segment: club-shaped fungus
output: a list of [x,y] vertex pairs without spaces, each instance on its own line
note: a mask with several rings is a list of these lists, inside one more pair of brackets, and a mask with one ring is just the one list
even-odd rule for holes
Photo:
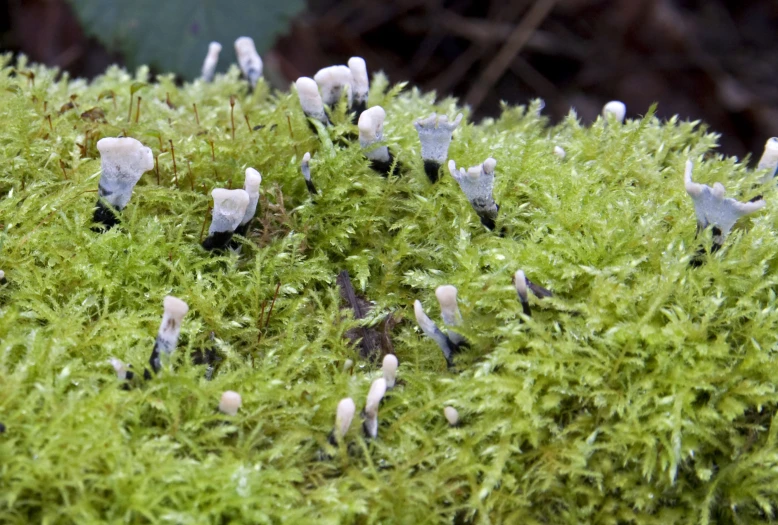
[[604,105],[602,112],[603,117],[607,121],[609,117],[614,119],[620,123],[623,123],[626,116],[626,106],[623,102],[619,101],[610,101]]
[[[454,327],[462,324],[462,317],[458,306],[457,297],[458,289],[451,285],[444,285],[436,288],[435,293],[440,307],[442,320],[447,327]],[[458,347],[462,345],[466,344],[466,339],[460,334],[448,328],[447,334],[451,342]]]
[[337,104],[345,91],[346,94],[349,108],[352,104],[352,74],[350,68],[344,65],[335,65],[321,69],[314,75],[314,79],[318,86],[324,104],[331,106]]
[[344,438],[350,427],[357,408],[352,398],[344,398],[339,401],[336,411],[335,425],[328,439],[331,444],[335,447]]
[[448,166],[451,174],[457,182],[479,217],[483,225],[492,231],[495,227],[495,221],[498,215],[499,207],[494,200],[493,194],[496,160],[488,157],[481,165],[469,168],[466,172],[464,168],[457,170],[455,161],[450,160]]
[[211,42],[209,45],[207,54],[204,60],[201,73],[202,80],[206,82],[210,82],[213,80],[216,68],[218,63],[219,55],[222,49],[222,45],[217,42]]
[[463,117],[460,112],[453,121],[449,121],[447,116],[434,114],[424,119],[417,120],[414,125],[418,133],[421,145],[421,154],[425,172],[432,183],[438,182],[440,168],[446,161],[448,157],[448,150],[455,130],[460,123]]
[[453,367],[453,355],[458,349],[457,345],[444,334],[426,314],[423,309],[421,302],[417,300],[414,303],[414,311],[417,322],[423,333],[435,341],[440,348],[443,354],[449,368]]
[[363,413],[365,420],[363,424],[363,430],[366,438],[377,438],[378,428],[378,411],[380,403],[386,392],[387,386],[385,378],[381,377],[373,381],[367,396],[365,408]]
[[218,407],[219,411],[230,416],[235,416],[242,405],[242,398],[236,391],[225,391],[222,395]]
[[301,171],[303,175],[308,191],[311,195],[318,195],[317,191],[311,179],[310,165],[309,165],[311,157],[310,153],[306,152],[303,157],[301,163]]
[[379,106],[374,106],[364,111],[360,116],[358,124],[360,144],[364,151],[365,156],[371,161],[371,167],[376,171],[384,175],[389,175],[393,162],[393,157],[387,146],[379,144],[383,141],[383,126],[386,114],[383,108]]
[[[177,345],[183,318],[189,310],[187,303],[180,299],[172,296],[165,296],[163,303],[163,317],[158,332],[149,362],[153,372],[158,373],[161,367],[160,356],[163,353],[169,356],[173,353]],[[146,379],[150,378],[150,374],[146,374]]]
[[221,188],[217,188],[212,191],[213,202],[213,215],[208,237],[203,241],[202,246],[207,250],[218,250],[226,247],[245,215],[250,199],[249,194],[243,189],[228,190]]
[[367,102],[369,91],[369,80],[365,60],[360,57],[351,57],[348,62],[348,67],[352,76],[352,95],[353,99],[351,105],[351,110],[356,112],[357,120],[361,114],[367,107]]
[[526,316],[531,317],[531,312],[528,297],[528,285],[526,277],[522,270],[517,270],[514,275],[513,281],[520,302],[522,306],[523,312]]
[[382,369],[383,377],[385,380],[387,389],[391,389],[395,386],[397,369],[399,364],[397,357],[392,354],[387,354],[382,361]]
[[250,167],[245,170],[244,191],[248,194],[249,200],[246,209],[239,225],[234,232],[240,235],[245,236],[252,221],[256,213],[259,197],[259,190],[262,180],[261,174],[255,169]]
[[256,49],[255,44],[252,38],[246,36],[237,38],[234,44],[236,54],[239,66],[243,74],[248,81],[252,91],[256,86],[257,82],[262,75],[263,69],[263,63]]
[[447,405],[444,409],[444,415],[450,426],[454,427],[458,425],[459,420],[459,416],[458,412],[455,408]]
[[299,101],[305,115],[310,118],[316,119],[326,125],[330,123],[324,107],[317,83],[312,79],[308,77],[299,77],[295,83]]
[[778,168],[778,137],[772,137],[766,141],[763,153],[758,164],[758,170],[768,170],[764,178],[765,181],[772,179],[776,176]]
[[130,369],[129,365],[118,359],[112,357],[109,361],[115,371],[119,380],[131,380],[134,375]]

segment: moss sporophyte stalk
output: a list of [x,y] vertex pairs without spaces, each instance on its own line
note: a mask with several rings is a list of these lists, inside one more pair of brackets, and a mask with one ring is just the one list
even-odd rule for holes
[[8,523],[603,523],[770,523],[778,511],[778,364],[778,284],[773,138],[756,169],[716,152],[718,136],[699,122],[656,119],[653,108],[610,107],[593,125],[583,126],[574,112],[551,126],[538,100],[519,107],[504,105],[499,116],[476,123],[457,100],[389,81],[356,57],[281,92],[267,86],[253,42],[235,42],[241,65],[209,77],[217,52],[210,50],[201,79],[177,84],[172,76],[111,68],[91,82],[5,55],[0,62],[0,225],[0,466],[0,521]]

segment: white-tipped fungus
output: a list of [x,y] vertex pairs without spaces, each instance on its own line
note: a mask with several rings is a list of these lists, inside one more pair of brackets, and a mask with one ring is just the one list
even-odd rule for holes
[[563,148],[559,146],[555,146],[554,149],[554,155],[558,157],[561,160],[565,159],[566,156],[566,152]]
[[209,230],[209,234],[225,232],[232,232],[239,226],[245,215],[250,200],[250,196],[245,190],[241,189],[229,190],[221,188],[217,188],[212,191],[212,195],[214,203],[213,208],[213,218]]
[[354,108],[361,112],[365,109],[369,92],[369,80],[366,67],[366,63],[364,59],[360,57],[351,57],[348,62],[348,67],[351,73],[352,79],[353,103]]
[[172,296],[165,296],[163,303],[164,313],[158,332],[155,345],[155,350],[163,352],[170,355],[176,348],[181,328],[183,318],[187,313],[189,309],[187,303],[180,299]]
[[328,124],[329,120],[325,111],[322,99],[316,81],[308,77],[299,77],[295,83],[300,103],[303,110],[306,116],[320,121],[324,124]]
[[391,389],[394,387],[396,380],[396,374],[398,367],[399,363],[397,357],[392,354],[387,354],[384,358],[382,362],[382,367],[383,377],[385,380],[387,389]]
[[353,367],[355,362],[351,359],[346,359],[343,366],[343,371],[346,372],[350,371]]
[[252,38],[246,36],[237,38],[234,44],[236,54],[240,68],[246,78],[249,82],[251,88],[253,89],[262,75],[263,69],[263,64],[261,59],[256,50],[255,44]]
[[463,117],[460,112],[453,121],[449,122],[446,115],[439,116],[434,113],[425,119],[417,120],[414,125],[418,133],[421,145],[421,154],[424,164],[425,173],[432,182],[436,182],[438,178],[438,171],[440,167],[448,158],[448,150],[455,130],[460,123]]
[[306,152],[303,157],[301,163],[301,171],[303,175],[307,188],[310,194],[317,195],[317,191],[311,179],[310,162],[311,156],[309,152]]
[[772,179],[776,176],[778,169],[778,137],[772,137],[766,141],[763,153],[760,159],[757,170],[767,169],[768,171],[764,178],[765,181]]
[[225,391],[221,397],[218,408],[220,412],[230,416],[235,416],[242,405],[242,398],[237,392],[231,391]]
[[623,102],[619,101],[611,101],[604,105],[602,113],[604,118],[607,120],[609,115],[620,123],[623,123],[626,116],[626,106]]
[[109,361],[115,371],[119,380],[126,380],[128,376],[128,373],[130,373],[129,366],[122,361],[116,358],[112,357]]
[[98,193],[100,198],[119,210],[123,209],[130,200],[134,187],[144,173],[154,168],[154,158],[151,150],[136,139],[128,137],[114,138],[110,137],[101,139],[97,143],[97,148],[101,156],[101,167],[102,171],[98,188]]
[[350,398],[344,398],[338,403],[334,430],[334,437],[336,442],[342,439],[348,431],[352,422],[356,409],[354,401]]
[[383,140],[383,125],[385,120],[386,114],[384,110],[381,106],[374,106],[364,111],[360,116],[358,124],[360,145],[364,149],[366,149],[365,156],[370,160],[388,161],[390,157],[387,146],[375,148],[372,147]]
[[336,104],[340,99],[344,91],[346,92],[348,105],[350,107],[352,103],[352,85],[353,79],[351,71],[346,65],[336,65],[324,68],[320,70],[314,75],[314,79],[318,86],[323,102],[328,105]]
[[378,409],[381,401],[386,393],[387,386],[385,378],[381,377],[373,381],[367,396],[366,403],[364,411],[365,421],[363,426],[366,436],[370,438],[376,438],[378,430]]
[[494,229],[499,207],[494,200],[493,194],[496,160],[488,157],[480,166],[471,167],[466,172],[463,167],[457,170],[455,161],[450,160],[448,166],[451,174],[457,182],[481,220],[482,224],[489,229]]
[[[462,324],[462,318],[457,301],[457,288],[451,285],[445,285],[437,287],[435,293],[440,306],[441,314],[445,325],[450,327],[454,326],[458,326]],[[449,329],[448,336],[451,341],[458,346],[465,342],[465,338],[457,332]]]
[[761,198],[753,202],[741,202],[731,198],[725,198],[725,188],[721,183],[715,182],[713,187],[693,182],[692,177],[693,165],[692,161],[687,161],[684,176],[684,182],[686,191],[693,200],[697,221],[698,232],[710,225],[714,227],[713,238],[714,246],[721,246],[734,225],[739,218],[757,211],[765,206],[765,201]]
[[455,408],[447,405],[444,409],[444,415],[450,426],[456,426],[459,420],[459,416],[458,412]]
[[4,284],[8,283],[7,282],[4,271],[0,270],[0,285]]
[[222,45],[217,42],[211,42],[209,45],[208,51],[202,67],[202,79],[206,82],[210,82],[213,80],[216,68],[218,63],[219,55],[222,49]]
[[449,367],[453,366],[452,354],[457,349],[454,344],[435,324],[426,314],[423,309],[421,302],[417,300],[414,303],[414,311],[417,322],[419,326],[425,334],[436,342],[441,349]]
[[514,275],[514,285],[516,290],[525,315],[531,316],[531,312],[528,299],[528,282],[524,273],[522,270],[517,270]]
[[243,217],[240,222],[240,225],[246,225],[252,220],[256,212],[259,198],[259,190],[262,180],[261,174],[256,169],[250,167],[245,170],[244,191],[248,194],[249,200],[245,211]]

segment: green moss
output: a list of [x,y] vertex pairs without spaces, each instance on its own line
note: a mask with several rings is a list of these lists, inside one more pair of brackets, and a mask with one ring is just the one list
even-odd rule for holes
[[[0,71],[0,265],[9,283],[0,289],[0,419],[9,429],[0,437],[0,515],[5,523],[752,523],[770,521],[778,508],[777,323],[775,288],[778,283],[774,189],[736,160],[714,154],[717,137],[696,123],[644,118],[613,126],[599,121],[587,129],[573,115],[553,128],[538,114],[538,106],[504,108],[500,119],[461,125],[448,154],[460,167],[497,158],[498,228],[504,237],[485,230],[448,173],[431,186],[424,173],[412,121],[435,110],[453,116],[458,109],[454,101],[373,79],[369,104],[386,108],[385,140],[407,171],[402,177],[384,179],[372,171],[356,142],[347,140],[355,130],[342,106],[318,137],[309,127],[294,94],[273,92],[263,83],[249,95],[234,68],[211,84],[175,85],[171,77],[161,77],[135,94],[143,98],[138,123],[126,121],[132,82],[149,82],[147,70],[132,76],[114,67],[90,83],[22,61],[14,67],[36,78],[14,75],[7,56]],[[383,403],[378,440],[366,444],[356,422],[348,434],[351,450],[333,450],[326,443],[339,399],[351,395],[361,408],[376,366],[359,361],[352,375],[340,370],[359,354],[343,335],[356,323],[343,315],[335,278],[342,268],[351,273],[357,291],[375,302],[374,321],[391,312],[402,321],[392,333],[403,383]],[[155,171],[145,174],[123,214],[121,226],[101,235],[90,230],[100,166],[96,139],[123,133],[141,140],[159,157],[159,183]],[[697,269],[689,268],[701,240],[696,238],[693,203],[683,191],[682,172],[687,157],[697,162],[695,181],[725,183],[730,194],[745,199],[762,193],[768,206],[752,218],[741,220],[722,249]],[[241,254],[208,255],[198,246],[204,222],[208,220],[210,188],[243,185],[243,170],[252,165],[262,173],[261,224],[242,240]],[[190,304],[173,370],[129,391],[122,388],[107,360],[114,356],[144,369],[162,313],[162,297],[172,293]],[[457,286],[471,349],[457,359],[458,372],[447,371],[440,349],[421,334],[413,321],[412,300],[420,299],[433,319],[439,318],[433,290],[443,283]],[[523,323],[510,276],[519,267],[556,297],[533,303],[533,319]],[[214,344],[226,360],[208,382],[187,356]],[[216,409],[222,391],[236,389],[244,398],[237,418],[220,415]],[[313,179],[321,195],[312,200],[299,173],[301,155],[311,150]],[[443,406],[459,409],[461,425],[451,429],[443,417]],[[108,123],[85,120],[80,113],[99,106]],[[230,121],[229,95],[236,95],[234,141]],[[279,282],[272,319],[259,330]],[[177,165],[177,185],[168,141],[173,141]],[[566,150],[563,162],[552,154],[554,144]],[[73,94],[78,107],[59,113]],[[320,450],[330,450],[334,459],[320,461]]]

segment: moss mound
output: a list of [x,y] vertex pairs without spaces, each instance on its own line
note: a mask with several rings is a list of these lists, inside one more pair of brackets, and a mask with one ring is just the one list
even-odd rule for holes
[[[10,523],[170,522],[175,523],[740,523],[771,522],[778,506],[778,436],[776,376],[778,249],[774,192],[741,162],[714,154],[717,138],[698,123],[653,118],[580,126],[574,114],[554,128],[539,114],[539,104],[505,108],[499,119],[459,126],[448,154],[460,166],[471,166],[496,158],[497,231],[487,231],[448,172],[433,186],[425,174],[413,121],[434,112],[455,116],[457,103],[373,78],[369,104],[386,108],[385,141],[404,168],[402,176],[385,178],[370,170],[343,105],[332,112],[333,127],[312,132],[294,94],[272,92],[262,81],[250,95],[235,68],[208,85],[199,81],[179,87],[166,75],[149,84],[147,70],[132,76],[116,67],[89,83],[5,57],[0,70],[0,223],[0,266],[9,282],[0,288],[0,417],[0,517]],[[326,443],[339,399],[351,396],[360,410],[379,365],[363,359],[346,334],[362,324],[384,328],[399,359],[399,384],[380,406],[378,440],[363,440],[357,420],[339,449]],[[144,175],[117,226],[102,235],[91,231],[100,167],[96,139],[124,134],[151,146],[159,168]],[[686,159],[696,159],[695,181],[720,182],[740,201],[763,193],[767,208],[738,223],[721,250],[690,267],[700,243],[711,245],[710,229],[696,239],[693,204],[684,191],[682,175]],[[199,244],[209,220],[210,189],[241,186],[248,165],[263,173],[258,221],[240,242],[240,253],[207,254]],[[159,375],[125,390],[107,360],[112,356],[133,364],[136,373],[146,366],[167,294],[179,296],[191,306],[173,362]],[[414,321],[412,303],[417,298],[440,325],[434,289],[443,283],[456,285],[470,348],[457,356],[454,371]],[[532,302],[533,317],[524,319],[510,277],[518,268],[556,295]],[[340,297],[336,277],[344,269],[350,273],[356,292],[374,304],[368,319],[356,322]],[[225,390],[240,392],[244,405],[234,418],[215,410]],[[211,349],[222,359],[211,380],[192,358]],[[310,197],[298,165],[308,150],[318,197]],[[442,411],[449,404],[460,412],[460,425],[449,428]],[[568,152],[564,161],[552,154],[556,144]]]

